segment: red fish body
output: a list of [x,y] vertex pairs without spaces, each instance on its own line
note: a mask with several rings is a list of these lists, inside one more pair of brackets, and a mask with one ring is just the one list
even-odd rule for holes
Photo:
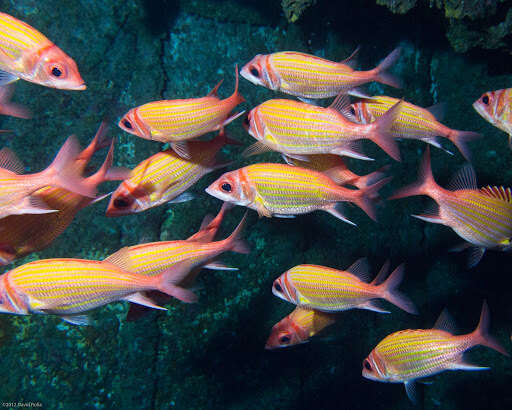
[[419,181],[412,185],[401,189],[388,199],[395,199],[417,195],[426,195],[432,198],[438,206],[438,210],[432,210],[425,214],[414,216],[425,221],[449,226],[462,238],[469,243],[463,247],[470,247],[472,251],[469,263],[470,266],[475,266],[480,260],[486,249],[509,251],[512,247],[512,196],[510,188],[492,186],[477,188],[475,172],[470,166],[466,166],[458,173],[448,189],[441,188],[435,181],[432,174],[429,150],[427,149],[422,162]]
[[512,145],[512,88],[508,88],[484,93],[473,105],[474,109],[485,119],[493,125],[505,132],[509,135],[509,145]]
[[0,13],[0,71],[0,84],[6,84],[19,78],[48,87],[73,90],[85,90],[86,86],[79,73],[76,63],[58,47],[42,34],[29,25],[5,13]]
[[384,59],[375,69],[367,71],[356,71],[350,66],[349,62],[356,53],[352,54],[348,59],[341,62],[334,62],[316,56],[298,52],[288,51],[264,55],[259,54],[243,67],[240,74],[246,79],[256,85],[260,85],[272,90],[276,90],[302,98],[313,99],[333,97],[341,93],[346,93],[363,84],[374,81],[400,88],[400,81],[387,72],[400,56],[400,51],[398,47]]
[[508,354],[498,342],[488,334],[489,320],[489,313],[485,301],[479,323],[475,331],[469,334],[457,336],[453,334],[451,320],[446,314],[442,314],[432,329],[404,330],[393,333],[382,340],[364,361],[362,372],[363,377],[380,382],[404,383],[408,397],[415,402],[415,381],[420,378],[431,376],[446,370],[486,370],[486,367],[479,367],[466,362],[463,357],[464,352],[478,345],[484,345],[508,356]]

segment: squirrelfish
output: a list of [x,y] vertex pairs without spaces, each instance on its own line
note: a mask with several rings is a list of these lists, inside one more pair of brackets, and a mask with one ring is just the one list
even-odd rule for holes
[[512,88],[508,88],[484,93],[478,100],[473,103],[474,109],[485,119],[493,125],[505,132],[509,135],[509,145],[512,145]]
[[205,97],[185,99],[154,101],[132,109],[122,117],[118,124],[124,131],[148,140],[154,140],[170,144],[175,151],[182,156],[189,157],[187,146],[182,142],[213,131],[222,130],[224,126],[240,116],[242,112],[230,116],[231,111],[239,104],[245,101],[238,91],[238,72],[237,70],[235,89],[232,95],[221,101],[216,94],[222,81]]
[[353,224],[343,215],[340,202],[346,201],[353,202],[367,213],[372,219],[376,218],[373,202],[377,195],[378,191],[389,179],[385,178],[370,186],[357,190],[340,187],[326,175],[320,172],[284,164],[262,163],[247,166],[224,174],[207,188],[206,192],[219,199],[256,210],[260,216],[292,217],[318,210],[323,210],[346,222]]
[[266,101],[251,110],[244,123],[250,135],[258,141],[247,149],[243,155],[250,155],[272,150],[280,152],[288,156],[298,157],[302,155],[321,154],[332,154],[349,156],[361,159],[370,159],[360,152],[354,142],[363,139],[368,139],[375,143],[396,160],[400,160],[400,153],[397,145],[390,131],[393,123],[400,111],[400,101],[391,108],[377,121],[370,124],[360,124],[349,120],[346,115],[350,103],[347,95],[339,95],[328,108],[316,106],[293,100],[275,99]]
[[384,299],[409,313],[417,313],[413,303],[404,295],[398,292],[397,289],[403,277],[403,265],[398,266],[386,280],[382,281],[387,272],[388,263],[384,266],[374,280],[368,284],[368,266],[366,258],[361,258],[344,271],[317,265],[298,265],[287,271],[274,281],[272,291],[275,296],[301,307],[326,312],[337,312],[356,308],[370,310],[383,313],[389,313],[377,304],[375,299]]
[[489,367],[480,367],[465,361],[463,355],[467,350],[479,345],[487,346],[507,356],[509,355],[504,349],[488,332],[490,319],[487,305],[484,301],[480,318],[477,328],[471,333],[463,335],[454,335],[452,321],[445,310],[441,315],[432,329],[419,329],[398,331],[387,336],[377,345],[363,362],[362,374],[365,378],[381,382],[404,383],[407,394],[412,401],[416,401],[415,380],[431,376],[447,370],[487,370]]
[[[443,149],[438,140],[438,137],[444,137],[451,141],[459,150],[464,157],[469,160],[470,156],[469,150],[466,143],[481,136],[480,134],[474,132],[457,130],[449,128],[438,121],[444,114],[443,104],[438,104],[428,108],[423,108],[402,100],[400,111],[392,125],[390,131],[395,138],[416,139],[423,141],[439,148]],[[386,96],[374,96],[369,99],[363,99],[356,103],[351,105],[350,110],[354,115],[357,121],[364,124],[372,123],[383,115],[400,100],[398,99]]]
[[0,84],[7,84],[19,78],[48,87],[73,90],[85,90],[86,86],[80,75],[75,61],[71,58],[41,33],[26,23],[4,13],[0,13]]
[[225,143],[232,142],[221,132],[217,137],[210,141],[195,141],[185,142],[191,159],[183,158],[170,149],[158,153],[143,161],[133,169],[129,178],[123,181],[113,193],[106,212],[107,216],[117,216],[141,212],[168,202],[182,202],[192,199],[193,195],[185,192],[203,176],[217,168],[224,166],[216,161],[216,156]]
[[54,314],[73,324],[88,324],[88,317],[83,313],[115,301],[125,300],[163,310],[139,292],[155,289],[187,302],[196,302],[196,297],[193,292],[173,285],[171,278],[174,274],[172,269],[165,270],[155,276],[142,275],[122,270],[117,266],[107,262],[76,259],[47,259],[27,263],[9,271],[0,277],[0,312],[25,315],[33,313]]
[[84,180],[81,175],[81,170],[74,161],[79,153],[79,145],[75,137],[69,137],[50,166],[46,169],[38,173],[22,175],[23,166],[14,153],[5,147],[0,152],[0,218],[15,214],[55,212],[33,194],[43,187],[50,186],[62,188],[86,197],[95,197],[96,185],[90,181]]
[[455,250],[470,248],[469,266],[473,267],[480,261],[486,249],[508,251],[512,249],[512,193],[510,188],[491,186],[478,189],[475,173],[470,164],[464,167],[455,175],[447,190],[436,184],[432,172],[428,146],[421,164],[418,181],[412,185],[402,188],[388,199],[395,199],[418,195],[426,195],[433,199],[437,206],[423,214],[413,216],[424,221],[441,224],[451,227],[467,243]]
[[273,349],[287,347],[308,342],[310,338],[328,326],[336,322],[336,315],[331,313],[327,313],[311,309],[305,309],[297,306],[294,311],[273,326],[271,333],[265,345],[265,349]]
[[400,81],[387,71],[396,61],[400,55],[400,47],[391,52],[376,68],[368,71],[355,71],[351,66],[354,62],[353,57],[357,54],[357,50],[348,58],[340,62],[334,62],[312,55],[299,52],[287,51],[264,55],[258,54],[241,69],[240,75],[254,84],[263,86],[272,90],[278,90],[304,99],[314,99],[332,97],[342,93],[346,93],[363,84],[374,81],[400,88]]

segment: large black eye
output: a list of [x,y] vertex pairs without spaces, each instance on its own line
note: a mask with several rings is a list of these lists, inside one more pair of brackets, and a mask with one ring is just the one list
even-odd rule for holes
[[369,361],[365,359],[364,363],[363,364],[366,370],[367,369],[368,371],[372,371],[372,367]]
[[290,341],[290,337],[286,335],[282,336],[279,339],[280,344],[288,344]]
[[126,128],[131,129],[133,128],[131,123],[127,120],[125,120],[124,119],[123,124]]
[[282,292],[282,289],[279,283],[277,282],[275,282],[274,285],[274,289],[278,292]]
[[350,106],[350,113],[355,116],[356,114],[355,108],[352,106]]
[[117,198],[116,198],[113,203],[116,208],[124,208],[129,207],[132,203],[133,201],[126,197],[121,196]]
[[53,67],[51,71],[52,75],[56,77],[60,77],[62,75],[62,71],[57,67]]
[[221,189],[226,192],[228,192],[228,193],[232,191],[232,187],[231,184],[227,183],[223,183],[221,186]]
[[250,70],[251,75],[253,75],[255,77],[259,77],[259,72],[255,67],[251,67]]
[[248,116],[244,118],[243,123],[244,125],[249,126],[250,124],[249,118]]
[[486,95],[485,94],[482,98],[482,102],[487,105],[489,104],[489,97]]

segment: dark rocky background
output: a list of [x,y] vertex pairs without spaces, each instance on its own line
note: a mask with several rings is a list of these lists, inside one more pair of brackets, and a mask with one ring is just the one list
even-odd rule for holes
[[[376,224],[354,207],[349,216],[360,225],[356,229],[322,212],[290,220],[260,219],[251,211],[246,236],[254,251],[249,256],[225,255],[225,261],[241,269],[237,272],[204,272],[198,305],[170,304],[168,313],[155,312],[135,323],[125,322],[126,303],[116,303],[94,312],[95,326],[75,328],[54,317],[0,316],[0,397],[3,402],[40,402],[48,409],[340,409],[412,409],[401,386],[371,382],[361,377],[361,361],[384,336],[399,329],[431,327],[443,307],[448,307],[465,333],[477,324],[482,299],[487,298],[492,312],[493,332],[511,350],[510,255],[489,251],[475,270],[466,270],[463,257],[446,251],[460,240],[448,227],[423,223],[408,216],[422,211],[427,199],[413,198],[383,204]],[[75,133],[85,146],[104,117],[110,118],[112,135],[117,137],[116,163],[131,167],[161,148],[157,145],[126,134],[115,126],[118,116],[132,107],[155,99],[203,96],[222,78],[221,96],[230,96],[234,86],[234,65],[247,63],[255,54],[288,49],[304,51],[339,61],[361,44],[360,68],[372,68],[398,44],[405,50],[394,71],[403,78],[406,87],[399,91],[372,84],[368,91],[394,95],[423,106],[447,102],[446,125],[481,132],[485,137],[471,145],[479,184],[512,184],[511,156],[506,135],[480,118],[470,105],[485,91],[511,87],[510,1],[376,1],[389,7],[377,6],[374,1],[316,1],[297,13],[294,24],[287,21],[301,1],[282,2],[289,6],[284,12],[278,1],[190,0],[61,1],[1,0],[0,9],[35,26],[75,59],[89,88],[84,93],[55,90],[19,81],[13,98],[35,112],[32,120],[1,118],[0,127],[16,130],[14,135],[0,135],[0,144],[16,151],[31,171],[45,168],[67,136]],[[408,269],[403,289],[416,302],[421,315],[412,316],[393,308],[391,316],[365,311],[349,311],[321,337],[296,348],[270,352],[262,350],[272,325],[294,308],[270,294],[272,280],[291,266],[305,262],[345,268],[362,255],[370,258],[375,274],[388,257],[394,267],[405,260]],[[200,198],[187,203],[161,207],[139,215],[110,219],[104,216],[106,201],[81,211],[72,225],[49,249],[19,261],[62,256],[101,259],[122,246],[160,239],[182,239],[196,231],[204,215],[218,211],[221,202],[202,193],[204,189],[222,171],[206,176],[193,189]],[[488,349],[478,348],[469,354],[474,362],[493,367],[488,372],[447,372],[432,379],[420,407],[431,409],[512,409],[511,361]],[[402,163],[391,163],[394,179],[383,195],[415,179],[423,143],[402,142]],[[443,184],[464,161],[458,153],[453,157],[432,149],[434,175]],[[275,95],[242,79],[240,88],[247,101],[246,110]],[[369,143],[366,149],[378,159],[373,163],[350,162],[357,171],[368,172],[391,161]],[[228,235],[244,212],[237,207],[227,217],[221,235]],[[237,121],[228,128],[232,136],[248,144],[252,141]],[[236,147],[226,151],[226,156],[237,159],[241,149]],[[274,153],[250,161],[279,160]]]

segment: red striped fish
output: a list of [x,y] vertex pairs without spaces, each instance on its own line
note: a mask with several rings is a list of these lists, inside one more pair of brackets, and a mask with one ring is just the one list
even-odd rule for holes
[[416,401],[415,382],[418,379],[431,376],[447,370],[485,370],[490,368],[476,366],[465,361],[463,355],[468,350],[479,345],[487,346],[507,356],[509,355],[504,349],[488,332],[490,319],[487,304],[484,302],[479,323],[476,329],[471,333],[457,336],[453,334],[453,325],[451,319],[444,310],[432,329],[406,330],[399,331],[387,336],[377,345],[363,362],[362,374],[365,378],[381,382],[404,383],[407,394],[412,401]]
[[92,181],[84,180],[81,176],[81,170],[76,164],[75,160],[79,152],[79,145],[75,137],[69,137],[50,166],[46,169],[38,173],[22,175],[23,166],[14,153],[6,148],[0,150],[0,218],[10,215],[31,213],[35,214],[40,213],[56,212],[50,209],[33,194],[40,189],[49,186],[59,187],[84,196],[95,197],[96,187]]
[[261,163],[251,165],[237,170],[225,173],[207,188],[206,192],[219,199],[256,210],[260,216],[273,217],[290,217],[319,210],[325,211],[346,222],[353,224],[343,215],[340,203],[344,201],[353,202],[367,213],[374,221],[376,217],[373,201],[377,196],[378,190],[389,181],[387,177],[374,184],[363,189],[354,190],[338,186],[334,181],[324,174],[313,170],[283,164]]
[[187,201],[193,198],[192,194],[184,193],[202,177],[213,170],[226,165],[216,162],[216,156],[225,143],[233,143],[221,132],[217,137],[210,141],[194,141],[186,142],[187,150],[190,155],[190,159],[183,158],[170,149],[158,153],[143,161],[133,169],[129,178],[123,181],[113,193],[106,212],[106,216],[116,216],[137,213],[169,202],[173,203]]
[[348,58],[340,62],[335,62],[304,53],[288,51],[264,55],[259,54],[243,67],[240,73],[242,77],[255,84],[274,90],[278,90],[301,98],[312,99],[332,97],[342,93],[346,93],[361,85],[374,81],[400,88],[400,81],[388,72],[389,68],[396,62],[400,55],[400,47],[391,52],[375,69],[367,71],[355,71],[351,66],[357,50]]
[[242,112],[230,116],[231,111],[239,104],[245,101],[238,91],[238,71],[236,71],[236,79],[235,90],[231,96],[223,100],[218,99],[217,92],[222,80],[206,97],[196,98],[158,101],[148,103],[132,109],[122,117],[118,125],[127,132],[145,139],[169,143],[174,150],[180,155],[188,158],[189,154],[183,141],[195,138],[209,132],[219,130],[244,113]]
[[339,95],[334,101],[330,107],[326,108],[291,100],[275,99],[264,102],[251,110],[244,123],[250,135],[259,140],[244,152],[245,156],[272,150],[280,152],[291,157],[315,154],[332,154],[349,156],[361,159],[369,159],[354,146],[354,142],[363,139],[368,139],[375,143],[389,155],[396,160],[400,160],[400,153],[397,145],[390,132],[392,125],[400,111],[401,103],[399,102],[387,111],[379,120],[369,124],[361,124],[350,121],[345,115],[351,103],[346,95]]
[[509,145],[512,146],[512,88],[511,88],[485,92],[478,100],[473,103],[473,108],[486,120],[496,127],[507,133],[509,137]]
[[305,309],[297,306],[294,311],[273,326],[271,333],[265,345],[265,349],[273,349],[287,347],[308,342],[310,338],[315,335],[326,327],[336,322],[336,315],[311,309]]
[[478,189],[476,181],[476,177],[473,168],[468,165],[463,168],[457,173],[447,189],[441,187],[435,182],[432,172],[430,158],[430,152],[428,146],[420,167],[419,179],[416,183],[401,189],[388,199],[395,199],[418,195],[426,195],[433,199],[437,205],[435,209],[429,209],[426,213],[413,216],[424,221],[446,225],[452,229],[468,243],[454,250],[470,249],[469,267],[473,267],[480,261],[486,249],[508,251],[512,250],[512,196],[510,188],[491,186]]
[[370,310],[383,313],[390,313],[378,305],[375,299],[384,299],[409,313],[417,313],[413,303],[404,295],[398,292],[397,289],[403,277],[403,265],[399,266],[386,280],[382,282],[383,277],[387,274],[387,263],[372,282],[368,283],[368,266],[366,258],[362,258],[357,261],[345,271],[339,270],[317,265],[298,265],[284,273],[273,283],[272,291],[275,296],[304,308],[313,309],[325,312],[334,312],[348,310],[356,308]]
[[[444,114],[443,106],[439,104],[428,108],[423,108],[402,100],[400,112],[391,127],[391,133],[395,138],[414,139],[420,140],[430,144],[438,148],[444,149],[439,142],[438,137],[444,137],[451,141],[459,150],[464,157],[468,160],[470,159],[470,153],[466,143],[482,136],[475,132],[455,130],[444,125],[438,121]],[[400,100],[398,99],[386,96],[374,96],[369,99],[364,99],[356,103],[351,105],[350,110],[354,115],[357,121],[364,124],[372,123],[383,115]]]
[[179,267],[162,271],[159,275],[153,276],[141,275],[125,271],[112,263],[77,259],[47,259],[27,263],[0,276],[0,312],[26,315],[34,313],[57,315],[72,324],[89,324],[85,312],[112,302],[125,300],[164,310],[143,296],[140,292],[155,289],[188,303],[195,302],[197,298],[193,292],[178,287],[172,284],[171,278]]
[[80,75],[75,61],[66,54],[45,36],[26,23],[4,13],[0,13],[0,84],[7,84],[20,78],[27,81],[49,87],[73,90],[85,90],[86,86]]

